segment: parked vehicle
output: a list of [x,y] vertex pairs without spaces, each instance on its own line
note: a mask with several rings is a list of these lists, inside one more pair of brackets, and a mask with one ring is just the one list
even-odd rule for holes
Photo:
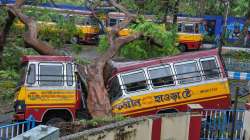
[[[98,43],[99,36],[98,38],[98,36],[100,32],[100,28],[97,21],[91,15],[87,15],[85,16],[78,16],[75,20],[77,31],[73,38],[70,41],[73,43],[83,43],[94,44]],[[60,29],[57,28],[57,21],[55,20],[51,21],[39,21],[37,22],[40,29],[47,29],[47,28],[52,32],[58,32]],[[19,19],[15,24],[16,27],[20,29],[26,28],[25,27],[25,26]],[[65,15],[60,15],[66,17],[63,18],[71,20],[73,20],[69,18],[76,16],[74,15],[67,15],[67,18]]]
[[[126,16],[124,13],[118,12],[109,12],[107,15],[107,19],[106,23],[107,31],[109,27],[113,26],[118,24],[124,20],[125,20]],[[125,28],[121,30],[118,32],[119,37],[120,36],[126,36],[132,33],[132,30],[127,28]]]
[[[199,18],[183,17],[177,17],[178,31],[178,46],[180,50],[180,51],[184,52],[188,50],[195,50],[200,49],[201,45],[202,45],[203,37],[202,32],[201,34],[200,29],[202,24],[203,18]],[[167,20],[167,22],[172,22],[172,18],[170,17],[168,17]]]
[[[187,111],[187,104],[200,103],[204,108],[211,109],[216,108],[221,109],[230,108],[230,95],[227,76],[222,62],[220,58],[217,54],[217,50],[209,50],[182,54],[176,56],[159,58],[150,60],[130,62],[109,62],[109,68],[110,72],[107,86],[111,103],[112,103],[113,113],[118,114],[122,114],[128,116],[137,116],[180,111]],[[72,121],[82,116],[88,117],[85,101],[87,95],[84,82],[84,77],[80,75],[72,57],[68,56],[24,56],[22,60],[25,70],[20,87],[16,94],[14,107],[15,111],[14,120],[24,120],[32,114],[37,122],[51,123],[59,121]]]

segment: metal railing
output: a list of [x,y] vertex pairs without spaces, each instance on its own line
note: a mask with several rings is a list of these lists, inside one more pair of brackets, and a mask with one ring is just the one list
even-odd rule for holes
[[[219,110],[211,109],[207,109],[202,112],[203,115],[202,120],[201,139],[202,140],[242,140],[243,130],[244,110]],[[232,123],[236,122],[235,123],[235,124]],[[233,119],[236,118],[235,120]]]
[[223,58],[224,61],[226,66],[226,69],[229,71],[246,72],[250,72],[250,61],[242,61],[237,59],[231,58]]
[[0,127],[0,140],[8,140],[18,135],[22,134],[22,133],[35,127],[35,120],[31,115],[28,119],[22,122],[18,122],[14,123],[1,126]]

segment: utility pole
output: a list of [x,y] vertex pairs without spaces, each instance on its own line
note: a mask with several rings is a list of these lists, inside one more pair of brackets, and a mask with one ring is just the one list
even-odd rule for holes
[[239,91],[239,87],[236,87],[235,97],[234,104],[233,113],[233,115],[232,119],[233,117],[232,124],[231,135],[230,138],[231,136],[230,140],[234,140],[234,134],[236,122],[237,116],[236,118],[236,113],[238,102]]

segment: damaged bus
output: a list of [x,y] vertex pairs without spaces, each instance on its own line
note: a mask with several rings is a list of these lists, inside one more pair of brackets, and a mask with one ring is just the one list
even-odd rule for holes
[[[173,56],[141,61],[123,62],[113,62],[108,63],[109,78],[107,85],[113,113],[129,116],[137,116],[182,111],[187,111],[187,104],[200,104],[205,108],[215,108],[222,109],[229,108],[231,104],[230,95],[227,76],[221,59],[216,49],[213,50],[194,52]],[[15,120],[25,120],[32,114],[37,122],[51,123],[59,121],[73,121],[78,118],[83,114],[87,113],[86,100],[87,93],[85,89],[82,76],[77,76],[78,70],[72,57],[68,56],[24,56],[23,59],[24,69],[25,67],[23,79],[15,97],[15,112],[14,116]]]
[[217,53],[216,48],[215,50],[203,51],[182,54],[175,56],[143,61],[119,63],[115,62],[112,63],[113,69],[112,77],[109,83],[110,86],[109,93],[111,97],[113,112],[130,116],[136,116],[183,111],[187,111],[187,104],[201,104],[204,108],[215,109],[225,109],[230,107],[231,105],[230,93],[228,83],[227,75],[221,59]]

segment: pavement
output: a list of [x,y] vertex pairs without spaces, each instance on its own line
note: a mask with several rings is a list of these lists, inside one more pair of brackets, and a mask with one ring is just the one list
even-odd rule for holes
[[12,122],[12,117],[14,113],[15,112],[13,112],[9,113],[0,115],[0,126],[3,125],[8,124]]

